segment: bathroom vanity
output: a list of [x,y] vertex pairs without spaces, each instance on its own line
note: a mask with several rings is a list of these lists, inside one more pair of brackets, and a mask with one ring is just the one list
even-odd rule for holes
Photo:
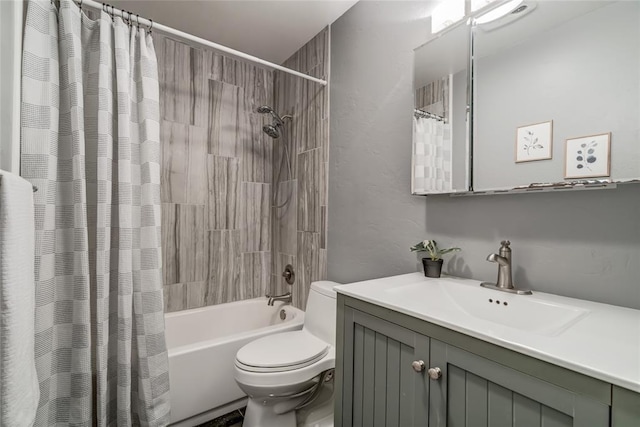
[[535,292],[529,296],[509,294],[479,287],[480,281],[448,277],[429,279],[416,273],[338,286],[336,389],[335,426],[409,426],[613,426],[640,426],[640,311]]

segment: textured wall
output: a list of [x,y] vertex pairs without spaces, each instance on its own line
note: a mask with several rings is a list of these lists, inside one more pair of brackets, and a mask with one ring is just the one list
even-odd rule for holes
[[331,103],[329,189],[328,277],[339,282],[349,282],[416,271],[419,262],[408,250],[412,244],[426,237],[426,209],[424,197],[410,196],[410,176],[413,96],[413,49],[423,43],[429,35],[428,12],[432,4],[423,2],[383,1],[364,1],[358,3],[332,25],[331,74]]
[[460,276],[493,281],[498,270],[495,265],[485,261],[487,254],[497,250],[501,239],[511,238],[514,254],[515,278],[521,286],[574,297],[640,308],[640,186],[631,186],[618,189],[550,194],[487,196],[459,198],[439,197],[413,197],[409,195],[409,171],[411,147],[412,69],[412,49],[427,39],[428,25],[418,18],[425,15],[428,4],[416,2],[360,2],[332,25],[331,145],[329,191],[330,203],[328,277],[333,280],[348,282],[415,271],[420,268],[416,258],[407,250],[410,245],[428,236],[435,238],[445,246],[454,245],[462,247],[464,251],[446,260],[445,269]]
[[273,104],[273,72],[157,35],[154,38],[159,65],[161,100],[161,140],[162,144],[161,175],[163,262],[166,311],[174,311],[256,297],[266,294],[271,280],[271,223],[272,141],[260,130],[266,119],[254,111],[259,105]]
[[[328,88],[306,80],[276,71],[275,76],[275,95],[276,109],[279,114],[293,116],[285,125],[286,134],[274,142],[273,171],[274,181],[279,175],[280,186],[273,209],[273,242],[272,287],[275,292],[281,293],[291,290],[294,296],[294,304],[304,309],[310,282],[326,278],[327,170],[328,166],[329,132]],[[326,28],[288,59],[283,65],[328,81],[329,67],[329,29]],[[291,288],[285,283],[281,275],[286,264],[293,264],[297,282]],[[291,163],[291,175],[285,161],[288,153]]]

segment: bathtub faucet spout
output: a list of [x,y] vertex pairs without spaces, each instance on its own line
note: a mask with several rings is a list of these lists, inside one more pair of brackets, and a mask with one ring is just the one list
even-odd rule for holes
[[288,292],[282,295],[274,295],[276,296],[268,295],[265,296],[268,298],[268,304],[269,306],[273,306],[275,301],[282,301],[291,304],[292,302],[292,296],[291,292]]

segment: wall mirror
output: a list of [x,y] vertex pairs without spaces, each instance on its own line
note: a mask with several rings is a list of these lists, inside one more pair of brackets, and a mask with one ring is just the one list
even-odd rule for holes
[[468,94],[467,90],[470,36],[470,27],[463,23],[447,31],[414,50],[414,100],[413,123],[412,194],[441,194],[467,191],[469,187],[469,154],[467,132]]
[[[511,6],[508,14],[489,22],[483,22],[484,11],[472,19],[469,26],[461,24],[415,50],[414,85],[416,103],[413,117],[425,112],[450,119],[451,145],[451,186],[446,188],[447,169],[436,160],[435,176],[432,156],[416,143],[421,138],[414,118],[414,164],[412,188],[414,194],[454,193],[471,189],[477,192],[529,191],[591,188],[623,182],[636,182],[640,177],[640,38],[640,2],[580,0],[533,1],[525,0]],[[440,97],[450,102],[442,107],[433,90],[441,80],[450,86]],[[466,110],[467,80],[470,88],[470,116]],[[473,62],[465,36],[470,34]],[[472,79],[466,79],[468,68],[472,68]],[[496,9],[507,2],[494,2]],[[426,180],[418,179],[421,172]]]
[[524,0],[521,13],[512,13],[501,19],[485,24],[474,22],[472,30],[474,53],[473,78],[473,127],[474,191],[523,187],[563,186],[570,182],[625,181],[640,178],[640,1],[532,1]]

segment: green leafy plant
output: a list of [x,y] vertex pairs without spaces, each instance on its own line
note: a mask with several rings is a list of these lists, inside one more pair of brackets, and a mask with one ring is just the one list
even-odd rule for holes
[[411,251],[420,252],[428,252],[430,258],[434,261],[441,259],[443,255],[451,252],[460,251],[461,249],[456,247],[452,248],[443,249],[439,249],[435,240],[425,240],[418,243],[411,247]]

